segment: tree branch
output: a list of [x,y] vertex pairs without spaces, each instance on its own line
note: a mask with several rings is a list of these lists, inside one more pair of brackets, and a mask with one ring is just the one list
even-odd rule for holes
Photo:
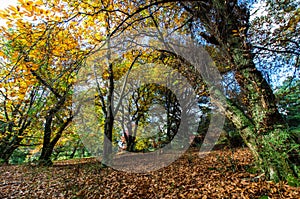
[[279,53],[286,53],[293,54],[299,56],[300,56],[300,53],[296,52],[297,51],[285,50],[281,50],[271,49],[266,47],[258,46],[253,46],[253,48],[257,48],[258,49],[272,52]]

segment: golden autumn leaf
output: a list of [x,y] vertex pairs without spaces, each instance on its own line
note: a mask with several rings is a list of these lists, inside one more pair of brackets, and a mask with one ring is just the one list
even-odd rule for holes
[[5,56],[4,52],[0,51],[0,56],[3,57]]
[[9,5],[7,9],[13,11],[14,13],[18,13],[19,11],[19,7],[17,7],[10,5],[10,7]]

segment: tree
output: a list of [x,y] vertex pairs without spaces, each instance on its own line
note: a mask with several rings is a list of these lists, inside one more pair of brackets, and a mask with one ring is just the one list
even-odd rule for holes
[[[186,10],[193,14],[195,19],[206,29],[200,32],[195,31],[209,43],[217,46],[219,50],[230,64],[231,68],[240,87],[245,94],[245,104],[246,110],[236,106],[232,103],[228,101],[228,108],[227,115],[233,122],[238,129],[246,144],[249,147],[260,166],[267,177],[274,180],[287,179],[287,176],[293,176],[297,177],[290,166],[288,156],[283,156],[286,152],[290,150],[293,142],[293,140],[288,137],[281,138],[287,143],[283,151],[279,145],[283,142],[272,143],[272,147],[266,147],[269,143],[271,137],[276,137],[280,138],[280,134],[284,134],[287,130],[287,126],[277,108],[274,95],[270,86],[257,69],[253,61],[252,46],[247,40],[248,30],[250,25],[249,20],[249,12],[246,6],[236,1],[211,1],[206,3],[202,2],[192,3],[182,3]],[[278,155],[272,154],[272,151],[278,151]],[[276,159],[270,161],[270,155]]]
[[[1,105],[0,110],[1,131],[0,142],[0,150],[1,154],[0,157],[1,161],[8,163],[9,159],[15,150],[20,146],[34,146],[34,144],[29,141],[32,134],[31,130],[37,120],[37,116],[40,112],[43,106],[43,102],[42,99],[45,93],[41,91],[42,86],[37,81],[32,74],[26,72],[26,66],[25,66],[16,62],[21,58],[15,50],[14,45],[14,41],[10,41],[6,38],[2,36],[1,43],[1,60],[0,73],[2,79],[0,83],[0,101]],[[14,30],[9,32],[13,34]],[[28,140],[25,143],[24,140]]]
[[[154,138],[159,137],[158,139],[162,140],[167,144],[172,141],[178,130],[180,122],[180,112],[178,101],[176,97],[172,91],[160,85],[152,84],[145,84],[140,87],[135,91],[129,92],[131,93],[129,102],[128,107],[123,107],[121,111],[122,117],[121,115],[122,121],[121,122],[123,130],[125,136],[127,144],[127,150],[134,151],[134,146],[137,140],[138,139],[145,138],[142,140],[156,139]],[[144,132],[137,134],[138,127],[142,126],[147,129],[146,132]],[[165,114],[162,113],[161,110],[154,110],[156,105],[164,108]],[[125,129],[124,124],[128,124]],[[122,106],[125,106],[124,101]],[[130,111],[125,113],[125,110]],[[149,128],[145,127],[149,125]],[[151,110],[152,114],[150,112]]]
[[278,79],[287,78],[282,74],[292,72],[296,75],[299,68],[299,35],[298,37],[300,14],[299,7],[296,1],[291,1],[287,0],[283,2],[281,1],[268,0],[263,2],[265,12],[261,16],[257,16],[253,19],[249,33],[249,37],[253,46],[253,50],[255,57],[255,62],[258,68],[263,71],[264,75],[269,83],[275,88],[278,86]]
[[0,123],[1,138],[0,141],[0,150],[1,154],[0,157],[1,161],[8,163],[9,159],[15,150],[20,146],[31,146],[31,144],[21,143],[25,138],[29,139],[31,135],[30,130],[33,124],[36,120],[36,117],[41,107],[39,103],[39,97],[36,88],[29,88],[25,95],[23,99],[20,99],[20,95],[10,91],[17,88],[16,85],[14,88],[2,87],[2,90],[0,91],[2,100],[1,99],[0,118],[1,118]]
[[[43,145],[40,160],[41,164],[51,164],[51,156],[54,147],[65,129],[72,120],[72,115],[70,105],[72,92],[71,92],[73,81],[74,83],[76,72],[80,67],[88,49],[83,50],[78,47],[78,39],[75,35],[54,20],[60,17],[55,16],[56,9],[45,10],[41,6],[42,2],[27,2],[19,1],[20,5],[16,8],[11,6],[5,13],[12,13],[12,21],[17,21],[17,23],[8,23],[9,30],[2,28],[6,40],[10,40],[10,46],[14,55],[10,60],[11,67],[6,66],[4,75],[6,75],[4,79],[9,78],[10,73],[14,74],[18,72],[16,66],[21,68],[22,73],[30,77],[41,85],[40,89],[46,89],[46,98],[42,99],[46,106],[43,111],[39,116],[44,116],[44,126]],[[30,23],[30,16],[35,20],[39,17],[39,23]],[[39,94],[40,90],[33,91]],[[28,12],[32,13],[35,12],[34,16]],[[6,16],[8,14],[1,14]],[[29,19],[22,18],[29,17]]]

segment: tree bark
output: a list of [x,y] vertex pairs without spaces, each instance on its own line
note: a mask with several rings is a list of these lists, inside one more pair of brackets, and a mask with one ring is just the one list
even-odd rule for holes
[[57,103],[53,108],[49,110],[45,120],[44,134],[43,139],[43,145],[41,155],[39,158],[39,164],[42,165],[46,166],[50,166],[53,164],[51,158],[54,148],[56,144],[59,140],[61,137],[63,132],[67,127],[72,120],[74,116],[71,116],[61,123],[53,139],[51,140],[52,135],[53,137],[52,127],[53,129],[53,120],[55,116],[55,115],[64,105],[67,98],[67,94],[66,94]]
[[11,144],[2,146],[0,146],[0,152],[1,150],[0,157],[1,162],[0,163],[3,163],[8,164],[9,162],[9,160],[13,153],[18,147],[20,145],[12,143]]
[[[235,2],[227,1],[210,1],[205,4],[201,2],[186,4],[184,6],[187,11],[193,14],[195,19],[200,20],[206,31],[200,34],[207,42],[215,45],[221,52],[227,63],[229,63],[242,92],[245,94],[243,106],[247,109],[240,108],[228,100],[228,108],[226,112],[227,117],[231,119],[240,132],[241,136],[251,151],[257,163],[269,179],[276,180],[286,180],[288,176],[299,177],[292,170],[289,164],[289,158],[285,155],[293,141],[289,138],[285,138],[281,135],[287,134],[287,126],[285,122],[277,109],[275,97],[270,86],[264,78],[261,72],[257,70],[253,61],[254,57],[251,52],[252,46],[247,41],[247,31],[249,27],[249,13],[246,7]],[[283,142],[285,146],[280,146]],[[213,38],[215,42],[211,42]],[[206,37],[203,37],[204,33]]]
[[107,100],[106,105],[107,103],[107,112],[105,120],[104,134],[105,132],[104,141],[103,159],[102,162],[103,166],[107,166],[111,163],[112,147],[112,136],[114,121],[114,119],[113,110],[114,112],[113,101],[114,83],[113,66],[112,64],[109,64],[108,70],[109,76],[109,84]]
[[[239,67],[236,73],[236,78],[240,86],[246,94],[245,103],[250,116],[253,122],[254,131],[252,133],[255,138],[257,146],[254,150],[250,148],[253,153],[258,153],[260,157],[260,161],[259,162],[262,169],[269,179],[277,181],[286,179],[288,175],[294,176],[295,175],[289,165],[290,165],[289,156],[284,156],[285,150],[279,151],[280,148],[284,148],[285,146],[277,146],[283,142],[279,139],[277,143],[271,143],[272,136],[278,136],[280,139],[280,134],[287,133],[287,125],[280,114],[276,105],[276,100],[271,88],[263,77],[260,71],[257,70],[252,60],[245,59],[246,66],[235,64]],[[284,142],[287,147],[294,141],[288,138]],[[246,141],[247,146],[250,146],[253,142]]]
[[19,147],[23,139],[24,133],[24,132],[32,122],[26,119],[18,122],[21,124],[21,128],[18,130],[16,134],[14,134],[13,129],[13,123],[9,123],[8,126],[8,127],[4,132],[7,130],[8,131],[6,137],[1,140],[0,145],[0,160],[4,162],[4,163],[8,163],[10,158],[15,150]]

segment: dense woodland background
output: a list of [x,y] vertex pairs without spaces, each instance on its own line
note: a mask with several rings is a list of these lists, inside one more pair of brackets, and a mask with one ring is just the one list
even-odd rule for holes
[[[123,135],[127,151],[142,153],[158,151],[173,140],[185,113],[173,93],[165,87],[153,84],[146,84],[133,91],[116,91],[116,82],[135,68],[146,63],[154,63],[151,75],[154,77],[162,71],[155,70],[155,65],[163,64],[172,68],[186,78],[196,94],[200,112],[197,130],[185,138],[193,141],[191,147],[200,147],[206,134],[215,105],[211,101],[210,82],[206,82],[188,60],[173,52],[139,44],[127,50],[117,59],[112,44],[128,32],[138,34],[142,29],[153,28],[158,34],[153,40],[168,41],[178,34],[190,39],[207,51],[222,77],[222,88],[218,92],[226,97],[225,124],[215,149],[224,148],[234,152],[236,147],[245,147],[240,155],[251,154],[252,159],[246,162],[247,168],[246,172],[253,171],[253,178],[263,175],[265,180],[286,182],[293,186],[300,186],[300,120],[299,39],[299,29],[300,13],[299,1],[286,0],[244,1],[229,0],[189,1],[157,0],[140,1],[94,0],[39,0],[33,1],[19,0],[17,5],[0,11],[0,17],[7,22],[1,27],[0,40],[0,164],[23,164],[45,166],[59,164],[58,160],[66,160],[94,156],[85,147],[78,133],[81,129],[73,121],[78,112],[72,103],[75,84],[86,85],[76,76],[80,73],[92,78],[96,73],[100,74],[94,99],[96,108],[88,111],[96,111],[98,119],[95,128],[102,129],[103,134],[97,138],[102,143],[99,149],[103,156],[101,169],[110,164],[110,155],[121,151],[118,144]],[[163,106],[165,112],[163,116],[149,114],[155,105]],[[186,162],[180,158],[178,165],[192,164],[195,157],[184,155]],[[113,104],[112,98],[122,99],[126,92],[132,93],[125,102]],[[196,157],[192,168],[202,165]],[[122,116],[117,117],[113,114],[117,109]],[[80,135],[93,136],[87,130]],[[108,61],[98,60],[97,57],[106,57]],[[147,130],[140,130],[139,126],[143,127],[150,126]],[[159,118],[160,124],[150,117]],[[207,166],[214,171],[217,166]],[[230,166],[239,165],[229,161]],[[125,121],[131,121],[130,125],[125,125]],[[136,77],[136,83],[142,81]],[[262,196],[264,192],[255,192]],[[173,85],[180,86],[177,81]]]

